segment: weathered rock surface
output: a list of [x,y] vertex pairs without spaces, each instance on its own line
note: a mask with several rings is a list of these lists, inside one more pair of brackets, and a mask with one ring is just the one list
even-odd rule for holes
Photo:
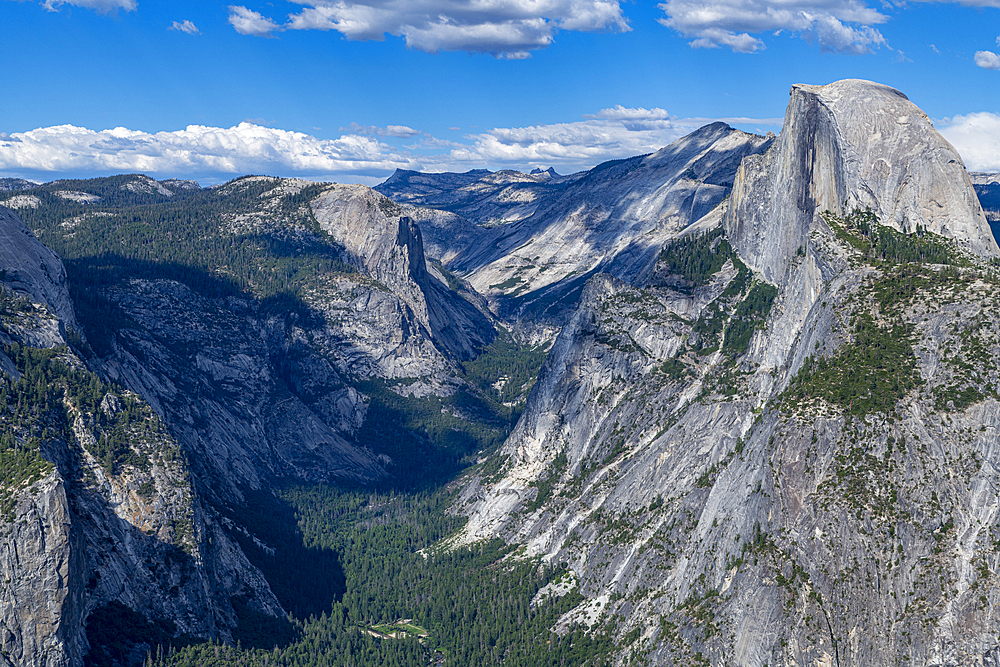
[[28,294],[34,302],[43,304],[58,317],[63,326],[78,329],[72,303],[68,293],[65,268],[56,254],[40,243],[13,211],[0,205],[0,284],[16,293]]
[[333,185],[310,204],[321,228],[342,244],[356,264],[379,283],[386,286],[415,316],[415,324],[424,330],[423,336],[428,343],[440,347],[443,353],[457,359],[471,359],[494,338],[495,332],[492,322],[466,300],[428,272],[420,228],[391,201],[365,186]]
[[[0,456],[12,457],[11,447],[35,450],[48,461],[39,480],[16,472],[25,465],[7,462],[0,488],[0,665],[67,667],[81,665],[88,648],[85,627],[91,610],[115,600],[150,618],[172,620],[179,632],[204,637],[226,637],[237,621],[229,598],[245,594],[260,611],[278,616],[284,613],[264,579],[198,499],[184,455],[152,409],[136,394],[103,385],[68,348],[55,359],[62,369],[50,372],[49,388],[63,397],[27,411],[20,410],[20,373],[14,360],[0,351],[0,378],[8,402],[0,406],[0,428],[4,436]],[[61,261],[31,235],[17,217],[0,208],[0,270],[5,270],[4,299],[0,312],[0,343],[38,348],[66,346],[66,332],[76,324]],[[95,404],[73,398],[66,382],[73,372],[89,377],[89,392],[99,392]],[[127,443],[114,464],[98,455],[110,438]]]
[[546,171],[529,174],[510,170],[494,172],[478,169],[463,173],[423,173],[397,169],[393,175],[374,189],[398,203],[443,210],[456,214],[478,226],[489,227],[511,223],[530,216],[547,197],[582,175],[578,174],[562,177]]
[[166,421],[195,465],[199,478],[212,485],[220,498],[239,498],[240,487],[260,488],[264,480],[288,476],[314,480],[347,479],[362,481],[377,479],[384,473],[372,454],[351,446],[346,440],[362,422],[365,408],[358,393],[344,383],[331,363],[310,353],[301,329],[286,332],[286,322],[255,316],[247,304],[233,299],[208,299],[173,281],[134,281],[125,287],[109,290],[108,295],[136,325],[118,329],[116,354],[93,361],[102,374],[141,394]]
[[958,153],[936,131],[927,116],[898,91],[882,85],[858,80],[847,80],[824,86],[793,85],[781,137],[775,149],[745,162],[737,177],[725,224],[746,262],[772,282],[782,279],[781,273],[798,248],[807,244],[809,228],[818,210],[844,214],[854,209],[872,209],[882,223],[902,232],[913,232],[920,228],[960,242],[969,250],[991,258],[999,252]]
[[[555,343],[519,423],[502,449],[508,464],[496,478],[475,480],[463,492],[469,522],[458,542],[498,536],[526,546],[527,554],[568,563],[587,599],[562,623],[608,623],[620,633],[636,629],[639,639],[617,656],[620,665],[636,650],[665,665],[988,665],[1000,652],[1000,627],[992,611],[1000,594],[996,467],[1000,339],[996,275],[985,260],[998,254],[968,179],[919,112],[898,93],[873,83],[850,81],[826,86],[794,86],[783,134],[766,153],[744,158],[728,206],[693,229],[722,225],[736,253],[701,285],[661,279],[678,270],[658,264],[649,282],[633,285],[602,274],[590,279],[577,310]],[[950,250],[968,269],[878,259],[842,218],[857,207],[873,209],[887,227]],[[873,396],[891,396],[888,406],[872,407]],[[934,233],[916,237],[916,224]],[[736,336],[750,322],[749,339]],[[725,252],[718,239],[710,252]]]
[[15,511],[13,521],[0,523],[0,576],[3,580],[0,596],[0,665],[43,665],[47,667],[62,667],[80,662],[85,645],[78,627],[82,619],[82,584],[68,585],[78,571],[80,557],[71,547],[71,515],[63,481],[55,471],[14,497]]
[[[31,620],[0,617],[16,638],[1,637],[23,665],[45,665],[42,651],[59,665],[79,665],[88,647],[84,629],[91,611],[114,600],[150,619],[172,621],[179,633],[226,639],[239,620],[231,600],[237,597],[256,611],[282,618],[286,614],[263,577],[241,548],[242,540],[270,549],[235,518],[246,494],[268,489],[276,480],[365,483],[384,478],[393,460],[356,444],[355,437],[365,421],[369,400],[354,384],[420,378],[406,388],[422,395],[448,395],[461,385],[460,362],[477,356],[497,335],[492,318],[470,289],[426,260],[420,228],[399,206],[365,186],[318,186],[305,181],[250,177],[223,186],[217,193],[245,202],[211,218],[222,236],[259,238],[283,248],[322,242],[333,260],[284,311],[261,300],[201,293],[176,280],[119,278],[105,282],[90,297],[111,321],[93,329],[92,344],[73,338],[86,353],[88,369],[126,389],[105,388],[99,405],[68,403],[62,408],[72,436],[46,445],[44,456],[56,465],[50,482],[64,490],[68,537],[60,543],[57,517],[41,517],[47,547],[59,553],[33,555],[33,567],[60,585],[23,602],[51,610]],[[62,262],[36,239],[11,210],[2,208],[2,283],[14,296],[2,302],[3,330],[0,340],[38,348],[65,345],[69,329],[77,329]],[[100,180],[101,201],[123,195],[129,202],[154,203],[197,191],[194,186],[135,176]],[[63,231],[115,213],[80,209],[99,196],[82,192]],[[0,548],[15,552],[30,536],[19,528],[0,541]],[[42,188],[36,192],[40,206],[62,205],[63,191]],[[17,488],[19,527],[36,487]],[[0,367],[12,382],[20,376],[14,359],[0,352]],[[109,436],[119,442],[127,425],[129,451],[107,452]],[[25,565],[12,556],[0,566],[21,574]],[[64,361],[84,373],[82,361],[68,350]],[[200,284],[218,285],[218,279],[205,273]]]
[[[530,214],[491,228],[447,262],[448,268],[468,281],[478,292],[490,297],[494,310],[531,328],[538,320],[563,323],[588,277],[602,271],[632,281],[651,269],[654,256],[665,241],[716,207],[730,191],[736,171],[743,156],[766,150],[773,139],[744,133],[716,122],[650,155],[608,162],[580,175],[547,179],[542,175],[521,175],[532,184],[517,190],[519,197],[531,200]],[[455,202],[465,201],[459,188],[446,200],[429,196],[416,187],[404,188],[418,179],[412,175],[405,180],[395,176],[378,189],[402,201],[443,208],[482,225],[484,220]],[[437,175],[421,175],[430,181]]]
[[[224,235],[289,249],[322,242],[327,263],[286,313],[251,298],[217,297],[170,279],[119,279],[100,287],[98,304],[115,318],[105,349],[88,357],[89,372],[71,350],[59,362],[124,386],[95,385],[100,397],[60,404],[66,428],[0,411],[0,419],[21,446],[36,437],[49,464],[40,478],[0,487],[12,517],[0,519],[0,664],[77,666],[87,649],[84,626],[92,610],[112,600],[196,636],[226,638],[237,621],[234,596],[267,614],[282,616],[281,605],[239,544],[260,541],[228,511],[275,480],[370,482],[387,474],[393,462],[354,442],[370,411],[365,386],[417,396],[444,396],[463,385],[459,364],[477,356],[498,334],[487,304],[541,340],[562,326],[521,420],[504,446],[500,474],[470,482],[461,499],[470,519],[458,542],[498,536],[525,545],[526,554],[566,563],[587,600],[559,622],[559,632],[581,623],[639,636],[615,658],[628,665],[632,652],[664,665],[982,665],[1000,661],[1000,624],[991,613],[1000,596],[999,460],[1000,444],[1000,277],[989,261],[999,254],[973,190],[993,187],[985,176],[972,179],[923,114],[895,90],[850,80],[826,86],[794,86],[781,137],[758,137],[715,123],[651,155],[615,161],[567,178],[548,173],[396,174],[376,190],[251,176],[205,192],[192,183],[135,176],[103,178],[99,195],[43,186],[3,199],[23,206],[74,205],[68,231],[119,195],[144,205],[214,192],[240,203],[211,220]],[[61,264],[8,209],[0,208],[0,283],[20,299],[1,313],[0,341],[44,348],[63,344],[77,327]],[[0,356],[4,383],[21,377],[12,347]],[[699,254],[689,267],[661,248],[684,242]],[[869,209],[884,224],[864,232],[852,212]],[[105,448],[110,441],[126,443],[117,464]]]

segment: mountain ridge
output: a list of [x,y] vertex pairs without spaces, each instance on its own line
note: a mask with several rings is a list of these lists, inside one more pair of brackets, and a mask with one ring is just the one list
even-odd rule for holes
[[[508,464],[489,480],[473,480],[462,493],[469,519],[457,544],[495,536],[525,546],[527,554],[568,565],[587,599],[564,622],[613,623],[637,633],[653,661],[689,665],[696,656],[713,664],[894,664],[904,654],[916,664],[962,664],[959,654],[988,661],[1000,654],[989,615],[971,591],[985,585],[984,600],[996,587],[992,566],[984,566],[975,586],[969,568],[976,557],[992,563],[992,547],[962,537],[996,502],[942,482],[941,461],[972,457],[964,472],[975,489],[991,478],[996,404],[993,375],[962,375],[974,349],[954,342],[942,328],[955,317],[972,341],[995,350],[996,323],[983,299],[993,284],[987,260],[998,252],[980,211],[965,194],[948,242],[916,234],[917,217],[906,237],[861,205],[883,204],[870,189],[846,190],[852,177],[838,125],[850,121],[824,107],[826,95],[839,101],[900,95],[875,83],[849,82],[823,87],[793,86],[784,135],[765,153],[744,158],[726,210],[706,226],[724,229],[725,236],[702,236],[696,252],[721,255],[719,267],[694,290],[626,283],[596,275],[545,364],[522,419],[502,449]],[[942,580],[930,575],[923,559],[939,554],[942,539],[956,551]],[[916,269],[921,256],[931,255],[969,268]],[[941,427],[951,421],[978,434],[953,441]],[[887,375],[888,386],[866,390],[868,373]],[[918,474],[935,480],[933,500]],[[947,522],[935,503],[938,498],[950,508]],[[911,609],[918,599],[926,604],[918,620]],[[939,139],[936,155],[949,155],[947,143]],[[927,283],[907,292],[916,274]],[[902,336],[903,347],[890,348],[889,338]],[[946,363],[945,346],[959,356]],[[891,396],[877,408],[868,401]],[[928,142],[937,135],[926,121]],[[969,311],[984,318],[970,325]],[[907,565],[882,568],[890,559]],[[973,188],[959,173],[958,185]]]
[[[472,562],[456,582],[492,576],[511,603],[555,620],[525,641],[582,664],[705,664],[972,665],[1000,661],[1000,628],[990,612],[1000,593],[997,461],[1000,427],[998,250],[977,197],[988,177],[969,178],[954,151],[901,92],[872,82],[849,80],[823,86],[793,85],[781,135],[761,137],[713,123],[653,154],[608,162],[573,176],[476,170],[460,175],[399,172],[376,189],[251,175],[210,189],[137,175],[36,185],[1,198],[19,209],[0,208],[1,342],[0,457],[27,457],[1,487],[15,518],[0,535],[0,565],[17,584],[5,588],[3,660],[56,666],[116,663],[180,664],[198,654],[223,664],[298,664],[299,638],[360,636],[368,652],[406,650],[419,661],[447,660],[416,616],[470,612],[407,599],[411,592],[354,588],[344,600],[337,553],[315,547],[346,539],[377,563],[405,563],[378,541],[379,528],[412,521],[398,500],[454,488],[465,526],[439,545],[399,532],[420,563]],[[468,633],[528,661],[506,630],[469,625]],[[189,652],[152,656],[157,640],[173,645],[185,635],[244,646],[195,645]],[[538,582],[529,599],[514,601],[507,572]],[[107,639],[125,621],[144,630],[134,643]],[[35,414],[22,408],[42,384],[49,387]],[[16,608],[52,610],[25,620]],[[346,532],[353,511],[362,532]]]

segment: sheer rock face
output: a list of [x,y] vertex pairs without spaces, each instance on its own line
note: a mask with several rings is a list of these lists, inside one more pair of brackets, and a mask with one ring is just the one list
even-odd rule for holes
[[[654,664],[773,665],[984,665],[998,660],[1000,628],[994,606],[1000,597],[1000,462],[1000,367],[1000,301],[988,261],[998,252],[960,163],[917,109],[891,88],[849,80],[828,86],[795,86],[782,134],[767,153],[744,157],[727,207],[691,228],[703,232],[721,224],[740,259],[778,292],[744,348],[728,348],[727,336],[750,288],[730,261],[703,284],[680,290],[663,281],[632,284],[599,274],[586,285],[578,308],[555,342],[519,423],[501,449],[508,460],[498,478],[474,480],[462,492],[469,521],[457,542],[497,536],[525,545],[527,554],[569,565],[587,600],[562,620],[560,628],[609,620],[619,634],[637,629],[639,638],[624,652],[646,652]],[[867,207],[900,232],[915,233],[917,224],[962,249],[976,270],[870,261],[818,214]],[[859,409],[875,380],[892,374],[890,362],[870,360],[890,334],[905,343],[901,356],[920,379],[902,394],[888,409]],[[837,395],[797,403],[795,377],[819,358],[864,372]],[[862,342],[858,323],[870,317],[882,340]],[[702,343],[713,334],[720,349]]]
[[[148,462],[144,465],[122,464],[110,469],[92,453],[98,440],[108,434],[94,426],[97,415],[64,403],[69,432],[61,435],[42,413],[29,412],[16,423],[9,412],[2,417],[18,438],[49,431],[39,451],[55,467],[41,479],[13,486],[0,482],[0,495],[10,503],[11,514],[0,517],[0,664],[21,667],[78,667],[89,648],[84,630],[91,610],[115,599],[149,618],[173,620],[181,634],[225,638],[237,622],[229,597],[246,594],[258,610],[277,616],[284,613],[263,577],[226,533],[214,512],[206,512],[192,484],[192,474],[175,440],[162,427],[153,412],[135,393],[109,388],[95,411],[114,424],[126,401],[136,402],[129,419],[140,413],[143,426],[128,436],[129,448]],[[45,348],[66,345],[65,332],[76,325],[61,261],[30,234],[19,218],[0,208],[0,271],[4,271],[4,288],[25,300],[6,305],[0,320],[0,343]],[[15,381],[20,375],[14,362],[0,351],[0,372]],[[70,349],[60,355],[60,362],[82,370],[83,362]],[[152,378],[160,361],[143,357],[145,377]],[[172,386],[170,378],[160,376],[158,387]]]
[[609,162],[572,178],[540,199],[531,217],[491,229],[489,234],[450,261],[449,267],[463,275],[478,292],[491,297],[500,312],[527,320],[540,317],[565,322],[568,306],[575,303],[587,277],[601,271],[632,282],[650,271],[653,259],[664,242],[717,207],[730,191],[737,168],[744,157],[767,150],[774,138],[745,133],[722,123],[712,123],[650,155]]
[[36,303],[44,304],[59,320],[62,326],[78,330],[73,306],[68,292],[65,268],[56,254],[37,240],[34,235],[11,209],[0,205],[0,284],[16,293],[26,294]]
[[826,211],[842,214],[870,207],[884,224],[908,234],[920,228],[956,241],[979,256],[994,257],[1000,254],[959,154],[936,132],[927,116],[900,92],[883,85],[857,80],[846,80],[823,86],[793,85],[780,140],[764,155],[745,160],[737,176],[724,227],[748,264],[772,282],[781,280],[791,257],[808,243],[809,232],[818,221],[817,214]]
[[[357,266],[388,289],[414,317],[413,325],[420,330],[426,347],[438,346],[445,355],[462,360],[469,360],[494,339],[495,331],[492,322],[465,299],[455,293],[428,271],[420,229],[411,218],[403,215],[399,206],[366,186],[333,185],[311,203],[312,209],[322,229],[343,245]],[[387,331],[397,331],[403,327],[388,326]],[[358,340],[360,345],[370,344],[367,339]],[[429,357],[437,356],[429,348],[426,353]],[[411,376],[421,374],[408,369]]]
[[229,597],[251,593],[258,610],[278,616],[284,612],[262,576],[194,496],[188,471],[176,452],[176,444],[165,435],[136,447],[151,459],[150,470],[126,466],[112,473],[86,449],[98,437],[78,414],[70,440],[49,440],[45,455],[57,462],[54,470],[38,482],[1,491],[12,499],[13,515],[0,518],[0,575],[5,583],[0,589],[0,664],[21,667],[77,667],[89,649],[85,631],[88,617],[95,608],[116,600],[151,619],[170,619],[183,635],[224,638],[237,621]]
[[118,330],[115,354],[98,361],[102,373],[142,394],[164,418],[192,458],[202,480],[210,480],[221,498],[239,498],[241,487],[260,488],[266,478],[290,476],[312,480],[347,479],[362,481],[378,478],[383,471],[372,455],[349,444],[346,439],[363,421],[364,407],[360,395],[345,383],[330,362],[309,352],[300,329],[287,332],[285,323],[257,317],[239,300],[203,298],[178,282],[132,280],[129,285],[107,292],[135,324]]
[[54,472],[35,484],[35,494],[26,493],[16,495],[14,521],[0,524],[0,576],[6,582],[0,590],[0,648],[4,665],[37,665],[41,667],[63,667],[81,662],[85,644],[78,630],[82,622],[82,583],[79,579],[81,555],[72,547],[72,518],[64,485],[58,473]]
[[[230,534],[242,530],[223,509],[240,503],[246,489],[262,489],[275,478],[366,483],[384,476],[387,462],[352,442],[366,417],[366,399],[350,383],[353,379],[424,377],[425,391],[448,391],[459,360],[474,357],[496,335],[492,322],[427,265],[419,227],[393,203],[367,188],[331,186],[312,202],[321,227],[338,241],[357,272],[332,272],[319,276],[297,311],[282,313],[243,299],[207,297],[174,280],[127,280],[103,288],[100,296],[113,306],[116,322],[113,335],[100,340],[101,354],[89,358],[90,369],[140,395],[167,427],[147,447],[152,468],[111,470],[90,452],[101,438],[88,414],[71,415],[72,437],[43,453],[56,464],[50,495],[37,496],[39,486],[18,490],[18,516],[7,533],[0,532],[0,568],[17,581],[57,582],[43,591],[26,582],[14,591],[19,602],[0,611],[0,641],[18,666],[79,665],[87,649],[85,625],[92,609],[115,600],[151,619],[172,620],[180,633],[225,639],[238,620],[229,599],[239,595],[257,610],[280,618],[285,613],[263,577]],[[43,348],[66,343],[65,331],[75,325],[61,261],[37,241],[15,215],[2,208],[1,233],[14,239],[0,247],[4,286],[38,303],[16,317],[4,316],[0,339]],[[244,225],[280,225],[267,198],[234,221]],[[99,408],[111,415],[125,398],[109,393]],[[66,516],[48,515],[59,503],[39,501],[61,493]],[[276,196],[301,190],[299,182],[279,181]],[[0,352],[0,370],[17,378],[15,363]],[[23,559],[33,539],[49,551]]]

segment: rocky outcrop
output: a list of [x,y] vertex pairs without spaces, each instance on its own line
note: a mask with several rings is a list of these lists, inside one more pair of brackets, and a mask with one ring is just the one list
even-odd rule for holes
[[57,255],[39,242],[34,235],[11,209],[0,206],[0,284],[16,293],[26,294],[36,303],[45,305],[58,319],[61,326],[79,330],[71,300],[69,296],[65,269]]
[[773,138],[748,134],[716,122],[650,155],[608,162],[580,175],[547,181],[546,189],[537,196],[531,216],[490,229],[488,234],[449,261],[448,267],[466,279],[479,292],[490,297],[494,308],[503,315],[529,323],[538,320],[564,323],[587,278],[597,272],[606,272],[628,281],[637,280],[652,268],[652,260],[664,242],[715,208],[728,194],[742,157],[767,150]]
[[11,500],[15,509],[10,521],[0,519],[0,575],[3,579],[0,596],[0,664],[7,666],[36,665],[47,667],[63,667],[81,663],[86,646],[80,628],[84,616],[81,574],[81,556],[73,543],[71,514],[64,484],[59,474],[53,471],[43,479],[17,492]]
[[463,173],[424,173],[398,169],[387,180],[375,187],[378,192],[403,205],[448,211],[478,226],[486,228],[518,221],[531,216],[546,199],[580,175],[561,177],[548,172],[535,172],[528,174],[511,170],[492,171],[476,169]]
[[[282,617],[282,605],[248,555],[273,554],[240,507],[276,481],[369,483],[392,473],[392,458],[371,452],[360,438],[377,397],[435,400],[466,387],[460,364],[490,345],[497,328],[472,287],[488,292],[493,308],[544,337],[563,324],[522,416],[500,453],[499,473],[467,482],[460,503],[470,519],[455,543],[498,537],[525,547],[518,553],[565,565],[585,598],[554,629],[611,628],[633,639],[616,656],[621,665],[643,655],[654,665],[988,665],[1000,655],[1000,625],[991,612],[999,596],[1000,316],[998,252],[958,157],[901,93],[873,83],[794,86],[781,137],[758,137],[715,123],[651,155],[610,162],[573,177],[539,174],[396,175],[381,188],[407,201],[400,205],[368,188],[248,176],[212,191],[199,222],[214,241],[260,244],[209,269],[144,274],[127,260],[89,293],[91,340],[79,339],[61,265],[8,209],[0,209],[0,342],[4,388],[27,392],[24,344],[53,369],[56,403],[31,411],[0,405],[1,446],[34,456],[0,484],[0,664],[76,667],[88,648],[84,625],[111,601],[195,636],[229,639],[243,607]],[[27,206],[63,206],[91,226],[118,195],[149,206],[200,192],[194,185],[130,176],[105,179],[91,193],[37,188]],[[237,289],[225,279],[259,258],[269,266]],[[314,266],[281,262],[305,248]],[[464,273],[455,277],[429,255]]]
[[[89,320],[91,341],[69,334],[77,329],[61,261],[36,240],[13,212],[4,213],[2,233],[11,236],[4,259],[1,342],[39,348],[74,344],[59,357],[74,387],[80,383],[71,373],[91,373],[85,401],[69,398],[57,408],[68,424],[69,437],[47,441],[43,454],[55,467],[50,481],[62,490],[66,513],[65,540],[54,530],[63,524],[34,505],[43,544],[59,553],[31,554],[31,565],[18,560],[22,543],[34,539],[22,529],[36,487],[2,489],[20,502],[12,529],[0,543],[0,567],[20,577],[29,569],[60,584],[23,600],[26,605],[47,604],[47,614],[0,616],[10,634],[0,637],[19,665],[79,665],[87,649],[87,618],[104,618],[120,604],[151,621],[172,623],[178,633],[226,640],[241,620],[233,599],[255,611],[282,618],[286,613],[245,549],[267,551],[240,505],[278,480],[368,483],[385,477],[393,461],[355,443],[369,407],[358,382],[420,377],[408,390],[448,394],[461,384],[459,361],[476,356],[496,335],[491,319],[463,297],[465,285],[449,285],[441,269],[428,266],[419,227],[390,201],[367,188],[331,186],[308,198],[301,194],[314,183],[250,177],[229,184],[222,196],[244,197],[246,204],[228,209],[217,219],[221,234],[255,234],[274,244],[323,243],[330,270],[317,272],[301,300],[283,295],[282,308],[262,300],[195,289],[173,279],[126,279],[104,282],[88,296],[106,320]],[[176,196],[151,178],[137,177],[102,180],[101,187],[146,200],[177,196],[192,189],[176,186]],[[17,354],[0,352],[0,366],[13,384],[20,376]],[[197,288],[220,283],[206,274],[193,282]],[[47,423],[15,424],[46,433]]]
[[420,229],[412,219],[401,214],[399,206],[365,186],[333,185],[311,203],[311,207],[321,228],[343,245],[355,264],[400,299],[414,316],[413,325],[420,329],[427,344],[437,346],[445,355],[462,360],[471,359],[494,339],[495,329],[489,319],[440,280],[428,272]]
[[[794,87],[783,133],[767,153],[744,158],[728,206],[694,228],[712,232],[689,249],[711,273],[686,272],[662,254],[649,282],[636,285],[598,274],[590,280],[569,323],[558,336],[518,425],[501,450],[508,463],[497,478],[474,480],[462,493],[469,522],[456,543],[497,536],[525,546],[525,553],[568,565],[587,600],[561,620],[561,629],[580,623],[636,633],[628,654],[642,652],[655,664],[818,665],[986,665],[1000,650],[993,605],[998,595],[996,435],[1000,326],[995,295],[1000,280],[987,260],[998,254],[968,180],[951,162],[950,149],[901,95],[877,84],[851,81],[823,87]],[[851,211],[872,209],[879,220],[869,234]],[[883,246],[913,251],[876,254],[871,239],[888,239]],[[883,174],[876,161],[894,159]]]
[[[244,594],[259,611],[279,616],[284,613],[262,576],[199,500],[185,456],[153,410],[137,394],[108,386],[86,368],[66,342],[76,323],[61,261],[31,235],[17,217],[5,213],[0,227],[4,280],[0,312],[0,380],[5,401],[0,407],[0,579],[0,664],[22,667],[74,667],[81,664],[89,647],[86,632],[89,614],[96,608],[113,601],[121,603],[149,619],[173,623],[178,632],[192,636],[226,638],[238,622],[229,598]],[[46,385],[40,395],[33,383],[24,384],[25,363],[42,364]]]
[[401,213],[415,221],[421,231],[425,252],[427,256],[446,265],[460,253],[480,243],[481,239],[488,234],[488,229],[475,224],[459,215],[448,211],[407,204],[400,204]]
[[772,281],[782,280],[785,268],[800,247],[807,247],[810,230],[825,210],[841,215],[856,209],[871,209],[885,225],[911,234],[920,228],[957,241],[970,251],[991,258],[999,253],[969,178],[956,151],[937,132],[926,115],[898,91],[883,85],[857,80],[846,80],[825,86],[793,85],[780,140],[768,153],[745,161],[737,176],[725,222],[727,232],[749,265]]
[[346,441],[364,418],[363,398],[342,380],[330,362],[312,354],[302,339],[302,329],[286,331],[286,323],[253,312],[248,303],[233,299],[209,299],[174,281],[136,281],[107,293],[134,325],[117,330],[115,354],[93,361],[101,373],[141,394],[163,417],[195,465],[199,478],[210,484],[218,498],[239,498],[241,487],[260,488],[264,480],[285,477],[316,480],[345,479],[365,481],[381,477],[383,469],[371,453],[357,448]]

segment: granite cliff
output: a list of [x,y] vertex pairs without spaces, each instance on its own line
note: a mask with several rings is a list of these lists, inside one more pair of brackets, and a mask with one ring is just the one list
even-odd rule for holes
[[996,457],[998,331],[995,262],[998,251],[958,156],[902,93],[870,82],[846,81],[824,86],[793,86],[782,135],[764,152],[742,160],[728,202],[666,245],[650,278],[630,284],[603,274],[589,280],[578,308],[555,342],[519,424],[502,449],[507,464],[498,474],[471,482],[464,492],[469,521],[459,542],[500,535],[553,562],[565,562],[587,599],[563,620],[635,631],[629,654],[641,653],[657,664],[820,665],[991,665],[1000,653],[992,607],[997,596]]
[[[261,615],[282,618],[287,613],[259,568],[276,552],[262,538],[246,504],[268,498],[269,487],[284,480],[368,484],[400,474],[399,462],[382,450],[399,450],[400,442],[359,441],[376,390],[382,404],[406,390],[440,400],[461,391],[478,392],[462,375],[461,361],[478,356],[497,336],[493,318],[462,297],[462,285],[449,286],[441,270],[426,263],[419,227],[389,200],[363,186],[316,186],[304,182],[250,177],[208,193],[175,183],[129,176],[106,183],[73,182],[77,195],[67,200],[65,184],[31,189],[31,211],[47,212],[57,222],[39,230],[77,241],[114,227],[120,206],[171,206],[174,195],[210,199],[200,207],[189,198],[180,209],[207,216],[200,234],[238,245],[249,237],[266,249],[305,253],[328,270],[291,269],[291,276],[309,275],[295,295],[279,293],[263,298],[234,288],[223,276],[117,255],[76,258],[76,306],[87,315],[78,321],[66,269],[9,208],[0,208],[3,370],[3,522],[0,569],[6,573],[0,635],[4,665],[79,665],[97,637],[119,624],[171,628],[167,635],[231,640],[238,626]],[[154,645],[140,637],[129,660],[139,662]],[[463,413],[445,423],[456,431],[471,418]],[[263,281],[282,269],[252,268]],[[117,198],[126,203],[92,209]],[[34,386],[48,386],[42,402]]]
[[[0,208],[0,245],[5,251],[5,272],[0,285],[0,368],[0,429],[0,495],[0,569],[5,583],[0,594],[0,637],[3,665],[80,665],[88,647],[83,630],[88,615],[97,607],[115,599],[151,618],[170,618],[183,633],[214,635],[236,622],[227,598],[255,582],[253,568],[223,535],[213,535],[191,483],[189,469],[179,448],[150,406],[134,393],[106,383],[86,367],[67,341],[79,341],[62,263],[12,214]],[[281,611],[272,595],[271,610]]]
[[[339,586],[330,572],[280,573],[302,516],[284,515],[273,490],[292,483],[305,494],[336,487],[403,490],[443,483],[472,462],[453,509],[469,520],[444,546],[478,545],[498,537],[552,580],[524,608],[564,600],[552,637],[613,637],[602,653],[616,665],[1000,665],[1000,626],[991,611],[1000,598],[1000,480],[999,251],[984,214],[989,177],[969,177],[955,152],[902,92],[853,79],[824,86],[793,85],[781,135],[761,137],[713,123],[651,155],[613,161],[579,174],[534,173],[396,174],[376,189],[253,176],[212,188],[136,175],[46,184],[4,181],[0,198],[0,493],[0,664],[74,667],[84,660],[138,664],[161,638],[248,640],[247,628],[277,628],[286,613],[325,615]],[[266,665],[280,654],[269,645],[221,663]],[[374,493],[358,512],[368,528],[386,522]],[[125,623],[142,631],[138,641],[107,643],[107,630]],[[330,593],[312,608],[289,593],[290,584]],[[395,640],[354,615],[348,632]]]

